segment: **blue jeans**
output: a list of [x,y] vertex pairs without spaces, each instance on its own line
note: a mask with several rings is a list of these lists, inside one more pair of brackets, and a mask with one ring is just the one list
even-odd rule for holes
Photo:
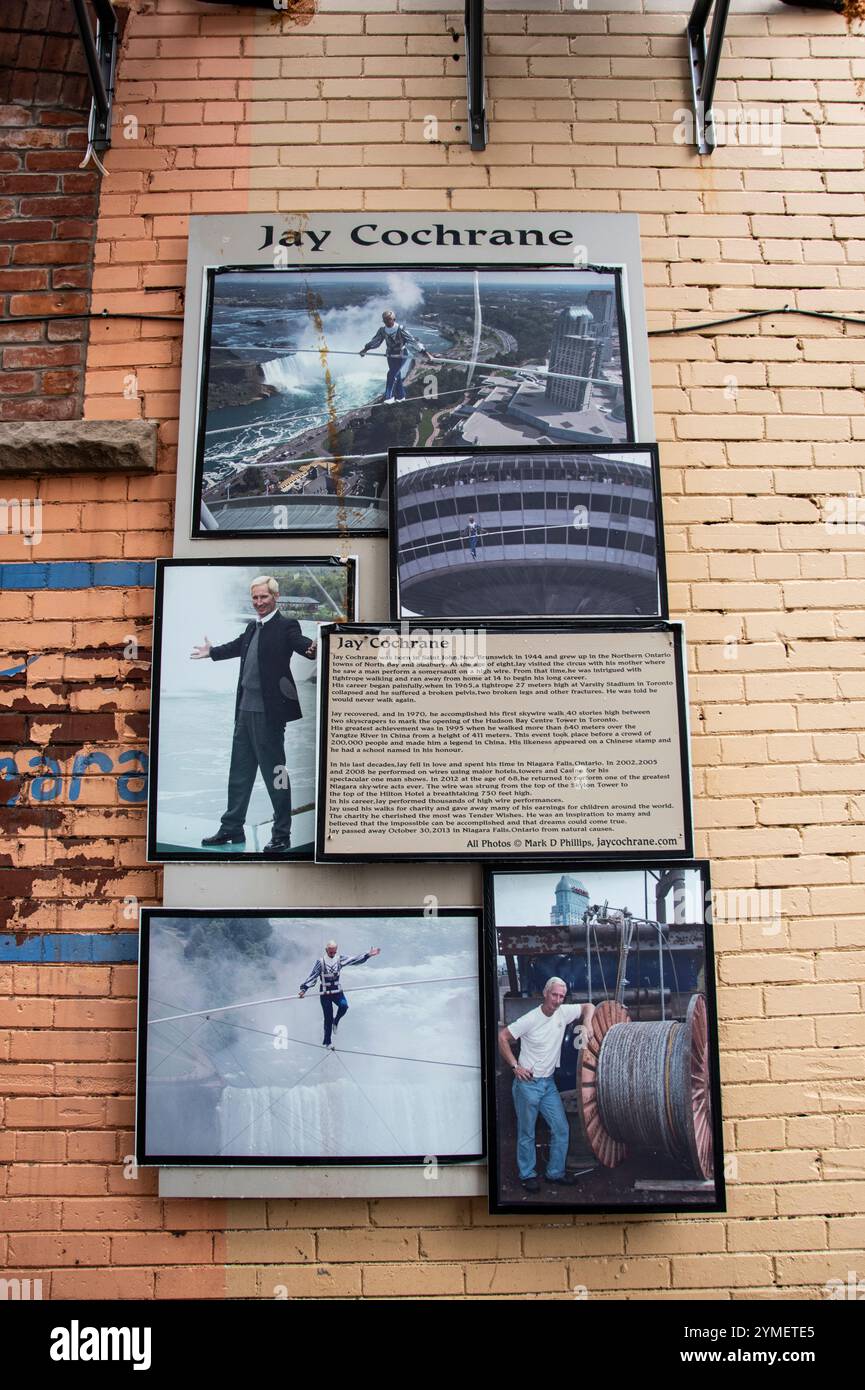
[[[349,1007],[348,1002],[343,992],[337,994],[321,994],[320,999],[324,1020],[324,1046],[330,1045],[332,1037],[332,1030],[334,1022],[339,1023]],[[337,1007],[336,1017],[334,1021],[334,1006]]]
[[410,359],[402,357],[387,356],[388,369],[385,390],[385,399],[402,400],[406,398],[404,383],[404,370],[408,367]]
[[569,1140],[569,1126],[554,1076],[525,1081],[514,1078],[512,1091],[517,1120],[517,1158],[520,1181],[524,1181],[537,1176],[536,1162],[535,1132],[539,1112],[547,1123],[551,1135],[549,1161],[546,1176],[550,1181],[564,1177]]

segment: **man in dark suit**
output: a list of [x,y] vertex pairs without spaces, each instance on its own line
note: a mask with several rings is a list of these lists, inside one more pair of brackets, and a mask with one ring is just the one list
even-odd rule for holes
[[285,761],[284,733],[286,724],[303,717],[289,662],[295,653],[314,660],[317,644],[304,637],[298,622],[278,612],[279,585],[275,578],[264,575],[252,581],[250,593],[256,617],[236,639],[221,646],[212,646],[206,635],[202,646],[193,648],[191,659],[222,660],[240,658],[226,810],[217,833],[202,840],[204,846],[245,844],[244,824],[256,776],[260,772],[274,808],[272,837],[263,853],[277,855],[289,851],[292,819],[291,792]]

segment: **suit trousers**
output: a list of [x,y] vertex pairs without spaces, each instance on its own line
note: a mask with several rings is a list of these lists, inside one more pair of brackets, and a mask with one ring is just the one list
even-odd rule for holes
[[[273,838],[289,840],[291,831],[292,811],[291,792],[285,765],[284,726],[272,724],[263,713],[253,713],[241,710],[236,717],[229,770],[227,808],[220,822],[223,830],[242,833],[256,776],[260,772],[273,807]],[[277,778],[285,787],[273,785]]]

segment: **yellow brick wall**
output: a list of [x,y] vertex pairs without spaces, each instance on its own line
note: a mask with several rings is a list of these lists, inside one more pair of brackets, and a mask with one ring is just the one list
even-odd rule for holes
[[[710,856],[720,898],[716,926],[729,1205],[723,1218],[490,1218],[481,1201],[158,1202],[152,1172],[130,1183],[116,1162],[128,1148],[131,1099],[113,1098],[97,1115],[45,1121],[96,1132],[80,1151],[27,1144],[5,1204],[28,1234],[8,1236],[7,1263],[56,1268],[51,1295],[266,1296],[572,1297],[575,1285],[600,1298],[825,1298],[825,1283],[863,1269],[865,1166],[865,913],[865,775],[863,771],[865,508],[857,509],[865,467],[865,326],[781,313],[715,331],[651,339],[656,428],[661,447],[672,612],[688,624],[698,854]],[[660,329],[767,307],[865,314],[864,40],[834,14],[793,10],[769,0],[730,17],[716,104],[732,117],[740,105],[777,123],[779,146],[727,145],[703,161],[676,139],[678,112],[690,104],[683,15],[594,4],[580,11],[519,4],[487,10],[490,148],[473,156],[466,146],[462,13],[386,1],[334,0],[287,15],[231,11],[180,0],[137,0],[126,30],[117,91],[117,132],[102,190],[94,307],[179,311],[189,212],[364,210],[565,210],[639,212],[650,328]],[[126,323],[93,328],[85,407],[89,417],[159,419],[161,473],[104,534],[107,555],[170,553],[170,537],[161,520],[175,465],[180,333],[172,325]],[[128,969],[91,970],[97,1012],[109,987],[126,1003],[135,986]],[[46,973],[30,994],[46,994],[61,1025],[69,972]],[[733,893],[760,888],[773,913],[749,921]],[[853,497],[848,524],[830,526],[832,499]],[[92,500],[115,499],[109,483],[92,483]],[[439,118],[438,143],[423,138],[427,117]],[[121,1007],[97,1026],[129,1026]],[[29,1136],[48,1102],[21,1119]],[[137,373],[138,394],[123,396],[127,373]]]

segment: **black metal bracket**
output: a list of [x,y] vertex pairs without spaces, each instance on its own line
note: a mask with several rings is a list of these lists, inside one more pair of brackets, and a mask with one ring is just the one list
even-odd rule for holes
[[485,101],[484,52],[484,11],[483,0],[465,0],[465,37],[468,116],[470,147],[472,151],[480,152],[486,149],[488,132]]
[[[714,93],[730,4],[730,0],[695,0],[687,28],[695,128],[695,142],[699,155],[709,155],[716,146],[713,113]],[[706,24],[714,2],[715,11],[707,46]]]
[[88,130],[88,145],[94,151],[106,151],[111,145],[111,115],[118,51],[118,21],[111,0],[91,0],[98,20],[94,37],[85,0],[72,0],[89,76],[92,96]]

